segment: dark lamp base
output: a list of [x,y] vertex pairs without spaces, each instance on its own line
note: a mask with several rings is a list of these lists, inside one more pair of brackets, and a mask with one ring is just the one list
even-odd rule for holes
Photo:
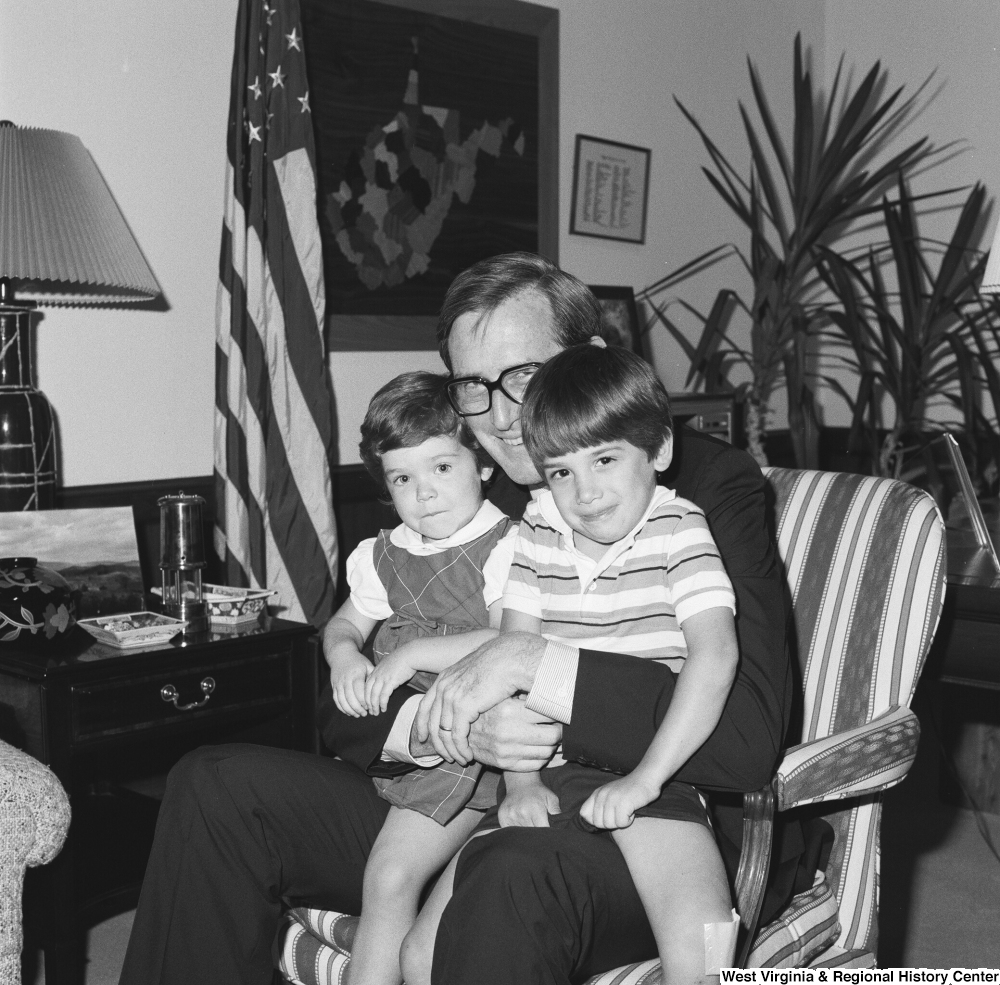
[[29,310],[0,304],[0,511],[51,509],[55,507],[56,471],[56,443],[53,413],[47,397],[32,385],[28,332]]

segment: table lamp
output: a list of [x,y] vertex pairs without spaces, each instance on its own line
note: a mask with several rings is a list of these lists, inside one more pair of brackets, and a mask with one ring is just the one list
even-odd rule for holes
[[54,425],[51,407],[45,396],[33,385],[30,330],[31,313],[37,305],[94,305],[149,301],[160,295],[160,288],[93,159],[76,136],[57,131],[17,126],[0,120],[0,511],[54,508],[57,469]]

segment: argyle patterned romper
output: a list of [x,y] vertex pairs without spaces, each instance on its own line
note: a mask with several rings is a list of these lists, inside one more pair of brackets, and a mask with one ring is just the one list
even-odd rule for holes
[[[373,562],[394,614],[384,622],[375,639],[374,654],[376,664],[399,646],[413,639],[489,627],[489,618],[483,595],[484,585],[483,567],[497,544],[514,522],[506,517],[476,539],[432,555],[416,555],[390,542],[390,530],[381,530],[373,547]],[[468,767],[446,762],[431,768],[421,768],[394,778],[373,778],[381,797],[396,806],[414,810],[445,824],[466,806],[483,810],[495,804],[499,773],[472,762]],[[419,691],[427,691],[437,674],[419,671],[408,684]]]

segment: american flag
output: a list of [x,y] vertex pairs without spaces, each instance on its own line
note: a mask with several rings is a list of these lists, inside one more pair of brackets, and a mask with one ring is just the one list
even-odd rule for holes
[[329,461],[334,423],[323,333],[325,302],[322,255],[316,208],[315,151],[298,0],[239,0],[227,141],[228,163],[217,311],[215,450],[216,544],[229,584],[277,589],[282,615],[321,626],[333,613],[337,556]]

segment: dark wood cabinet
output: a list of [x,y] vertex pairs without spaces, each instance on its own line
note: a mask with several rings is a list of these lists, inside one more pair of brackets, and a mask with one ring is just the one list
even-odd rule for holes
[[696,393],[677,393],[669,396],[672,415],[676,424],[683,423],[696,430],[711,434],[731,444],[743,447],[743,436],[738,418],[738,405],[731,394],[722,394],[712,395]]
[[940,792],[944,802],[968,808],[974,805],[987,812],[1000,815],[1000,577],[986,551],[978,549],[971,530],[948,527],[947,535],[949,576],[943,612],[923,677],[933,698],[935,720],[950,767],[941,773]]
[[187,752],[208,742],[249,741],[312,752],[318,751],[315,718],[319,654],[311,626],[267,618],[234,631],[210,632],[143,649],[117,649],[95,641],[78,627],[54,648],[12,644],[0,646],[0,735],[50,766],[69,793],[73,816],[65,849],[50,865],[29,872],[25,895],[26,931],[45,949],[47,985],[79,985],[83,980],[83,933],[91,925],[136,904],[158,810],[157,794],[170,767]]

